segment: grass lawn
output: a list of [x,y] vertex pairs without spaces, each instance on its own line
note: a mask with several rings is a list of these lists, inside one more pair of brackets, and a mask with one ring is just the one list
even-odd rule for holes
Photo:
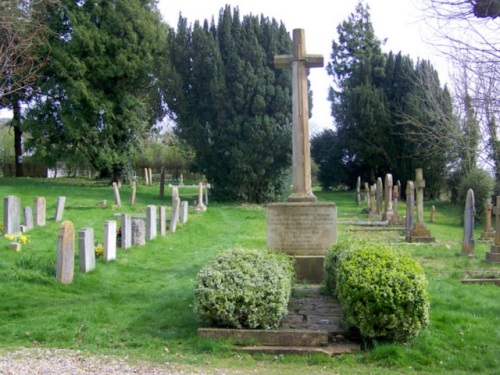
[[[30,243],[17,252],[8,248],[8,239],[0,238],[0,351],[11,350],[22,347],[68,348],[162,363],[167,362],[211,372],[221,368],[240,373],[313,374],[391,374],[426,373],[461,374],[500,374],[500,288],[493,285],[461,284],[464,272],[470,270],[500,270],[500,266],[483,262],[491,242],[476,240],[476,258],[459,257],[463,230],[460,225],[462,213],[445,202],[425,202],[425,217],[428,221],[431,204],[436,206],[435,222],[427,224],[437,242],[432,244],[406,244],[399,231],[383,231],[357,227],[348,222],[368,219],[356,205],[353,192],[315,192],[319,200],[337,203],[339,238],[364,237],[392,243],[413,255],[426,270],[431,300],[431,325],[409,345],[381,345],[368,352],[331,358],[323,356],[282,356],[250,355],[232,351],[229,342],[200,339],[195,335],[198,325],[193,312],[193,285],[198,271],[219,252],[232,247],[266,248],[266,213],[264,205],[228,205],[211,202],[205,213],[190,212],[188,224],[179,225],[176,232],[161,236],[143,246],[117,250],[117,259],[111,262],[97,261],[96,269],[86,275],[77,271],[72,285],[63,285],[55,281],[58,224],[53,219],[58,195],[67,197],[63,220],[72,220],[76,231],[85,227],[93,226],[96,241],[103,241],[104,220],[113,220],[115,213],[144,213],[148,204],[171,206],[171,190],[167,189],[165,200],[158,199],[159,186],[139,186],[137,190],[137,205],[130,206],[130,187],[124,186],[121,190],[122,208],[113,207],[113,189],[105,184],[80,180],[7,179],[0,178],[0,198],[10,195],[20,196],[22,206],[33,205],[35,197],[44,196],[47,202],[47,225],[28,232]],[[197,194],[197,188],[180,188],[180,197],[192,204]],[[477,240],[485,227],[479,223],[474,234]],[[107,207],[98,207],[97,203],[106,198]],[[399,204],[400,217],[404,215],[405,205]],[[74,268],[78,270],[77,254]],[[3,213],[3,198],[0,203]]]

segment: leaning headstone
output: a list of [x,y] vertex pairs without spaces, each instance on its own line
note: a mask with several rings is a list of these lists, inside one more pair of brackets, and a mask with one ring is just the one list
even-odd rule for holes
[[467,193],[466,202],[464,212],[464,232],[462,242],[462,250],[460,255],[464,255],[470,257],[474,257],[474,228],[475,206],[474,192],[470,188]]
[[149,178],[149,173],[148,168],[144,168],[145,178],[145,185],[148,186],[150,185]]
[[148,170],[149,181],[149,185],[152,186],[152,170],[150,167]]
[[177,224],[179,221],[180,201],[181,200],[177,197],[175,202],[172,207],[172,215],[169,228],[169,231],[174,232],[176,231]]
[[62,221],[64,212],[65,201],[65,197],[63,196],[59,196],[61,197],[58,197],[55,215],[54,220],[57,222]]
[[198,202],[196,208],[197,211],[206,211],[207,207],[206,206],[203,202],[203,184],[201,181],[198,186]]
[[376,213],[377,215],[381,215],[382,213],[382,203],[384,191],[383,190],[383,185],[381,177],[377,178],[376,187]]
[[35,226],[45,226],[46,222],[46,201],[44,197],[36,197],[34,201],[34,222]]
[[78,234],[79,252],[79,267],[80,271],[86,273],[92,271],[95,267],[95,260],[94,237],[94,232],[93,228],[84,228],[79,230]]
[[393,214],[392,199],[393,183],[392,174],[386,174],[385,179],[385,207],[384,212],[382,218],[382,220],[386,220],[390,222],[392,222],[393,217],[394,213]]
[[69,284],[72,283],[74,275],[74,262],[75,240],[75,236],[73,223],[69,221],[62,222],[59,230],[58,239],[57,258],[56,275],[56,279],[65,284]]
[[132,238],[132,245],[136,245],[141,246],[145,245],[146,241],[146,226],[144,220],[136,218],[132,220],[131,224]]
[[154,205],[148,205],[146,208],[146,240],[149,241],[155,239],[157,235],[157,217],[156,206]]
[[121,199],[119,190],[118,186],[116,182],[112,182],[114,183],[112,184],[114,193],[115,203],[118,207],[121,207]]
[[11,195],[4,198],[4,234],[17,234],[20,232],[21,220],[21,202],[20,198],[16,196]]
[[403,233],[406,237],[408,243],[408,239],[410,234],[414,227],[414,197],[415,191],[413,181],[408,181],[406,189],[406,208],[405,225],[405,229]]
[[133,205],[136,203],[136,199],[137,183],[134,181],[133,180],[131,187],[131,198],[130,202],[132,206]]
[[28,230],[32,229],[34,224],[33,221],[33,211],[31,207],[32,206],[26,206],[24,209],[24,225],[26,230]]
[[426,243],[435,242],[435,238],[431,236],[431,232],[426,226],[424,222],[424,208],[423,201],[424,195],[423,190],[425,186],[425,181],[423,178],[423,172],[421,168],[416,168],[416,178],[415,182],[416,192],[417,217],[417,221],[409,236],[407,236],[407,242],[415,242]]
[[188,203],[187,201],[183,201],[180,203],[179,222],[183,224],[187,223],[188,219]]
[[490,247],[490,251],[486,253],[486,262],[500,264],[500,196],[496,196],[496,205],[494,208],[494,212],[496,219],[495,243],[495,244]]
[[104,260],[109,261],[116,259],[117,231],[117,222],[114,220],[106,220],[104,226],[104,255],[103,253]]
[[131,218],[130,214],[122,214],[121,217],[121,248],[126,249],[130,248],[132,244],[132,233]]
[[361,202],[361,178],[359,175],[357,179],[356,187],[355,204],[359,206]]
[[164,206],[160,206],[159,209],[159,231],[161,236],[165,236],[166,234],[166,207]]
[[492,214],[493,206],[491,202],[491,198],[488,198],[488,199],[485,205],[485,215],[486,227],[485,229],[482,233],[480,237],[481,239],[485,239],[494,238],[495,236],[495,231],[492,227]]

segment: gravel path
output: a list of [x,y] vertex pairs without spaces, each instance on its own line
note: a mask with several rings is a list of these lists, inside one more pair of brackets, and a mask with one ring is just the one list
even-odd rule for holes
[[[96,356],[77,350],[55,349],[23,349],[9,352],[0,351],[0,374],[5,375],[93,375],[114,374],[127,375],[131,374],[152,375],[185,375],[190,374],[197,375],[206,373],[184,365],[166,363],[163,365],[134,361],[127,361],[128,358],[121,358],[113,356],[100,355]],[[222,369],[209,372],[212,374],[226,374]]]

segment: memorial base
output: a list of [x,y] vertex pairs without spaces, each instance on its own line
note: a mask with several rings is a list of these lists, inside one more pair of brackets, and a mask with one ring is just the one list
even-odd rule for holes
[[325,256],[294,256],[295,264],[295,270],[298,283],[318,284],[322,282],[324,275],[324,271],[323,271]]
[[500,264],[500,245],[492,245],[489,252],[486,253],[486,257],[485,261],[491,263],[495,263]]
[[416,224],[415,228],[410,231],[410,232],[406,234],[406,242],[411,243],[431,243],[435,242],[435,238],[431,236],[431,233],[429,229],[423,224]]
[[486,239],[495,238],[496,232],[493,230],[486,230],[481,234],[480,239]]

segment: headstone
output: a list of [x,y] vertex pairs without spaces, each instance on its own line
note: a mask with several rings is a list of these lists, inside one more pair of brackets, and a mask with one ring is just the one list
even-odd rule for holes
[[320,283],[323,278],[323,267],[325,255],[331,245],[337,241],[337,211],[334,203],[317,203],[316,198],[312,192],[308,116],[308,89],[307,72],[309,68],[323,67],[324,63],[323,55],[306,55],[304,29],[294,29],[293,34],[293,55],[274,56],[274,64],[276,68],[292,68],[292,76],[293,154],[293,190],[286,203],[272,203],[267,206],[267,244],[268,248],[283,252],[291,255],[295,258],[295,268],[298,282],[305,282]]
[[68,284],[72,283],[74,275],[74,262],[75,240],[75,236],[73,223],[69,221],[62,222],[59,230],[58,239],[57,258],[56,275],[56,279],[64,284]]
[[169,228],[169,231],[174,232],[176,231],[177,224],[179,221],[180,201],[181,200],[177,197],[175,202],[172,206],[172,215]]
[[134,181],[133,180],[131,187],[131,198],[130,202],[132,206],[133,205],[136,203],[136,199],[137,183]]
[[159,209],[159,220],[160,234],[161,236],[165,236],[166,234],[166,207],[164,206],[160,206]]
[[34,201],[35,212],[34,213],[34,222],[35,226],[45,226],[46,222],[46,201],[44,197],[36,197]]
[[118,186],[116,182],[112,182],[114,183],[112,184],[114,193],[115,203],[118,207],[121,207],[121,199],[119,190]]
[[435,215],[436,209],[434,205],[431,206],[430,217],[430,221],[432,224],[435,220]]
[[495,243],[495,244],[490,247],[490,251],[486,253],[486,262],[500,264],[500,196],[496,196],[496,205],[494,208],[494,212],[496,219]]
[[198,186],[198,202],[196,208],[197,211],[206,211],[207,209],[206,205],[203,202],[203,184],[201,181]]
[[365,198],[365,202],[366,200],[368,210],[371,212],[370,192],[370,190],[369,183],[365,182],[364,186]]
[[375,184],[370,186],[370,193],[369,197],[371,198],[369,200],[370,204],[370,215],[376,215],[376,203],[377,205],[376,198],[376,186]]
[[426,226],[424,222],[424,208],[423,201],[424,195],[423,190],[425,186],[425,181],[423,178],[423,170],[420,168],[416,168],[416,178],[415,182],[416,192],[417,216],[417,221],[414,227],[409,235],[406,239],[407,242],[422,242],[426,243],[435,242],[435,238],[431,236],[431,232]]
[[64,212],[65,200],[66,198],[63,196],[59,196],[57,202],[56,211],[54,220],[57,222],[62,221]]
[[390,222],[392,222],[392,221],[394,214],[393,212],[392,201],[393,183],[392,174],[386,174],[385,179],[385,205],[384,212],[382,218],[382,220],[386,220]]
[[146,240],[149,241],[155,239],[157,235],[157,217],[156,206],[154,205],[148,205],[146,208]]
[[397,185],[396,184],[393,188],[393,217],[391,221],[391,224],[398,225],[400,220],[398,211],[399,209],[399,202],[400,194],[399,189]]
[[408,181],[406,189],[406,208],[405,225],[405,229],[403,234],[408,238],[410,234],[414,227],[414,198],[415,191],[413,181]]
[[116,259],[117,226],[117,222],[114,220],[106,220],[104,226],[104,255],[103,253],[104,260],[109,261]]
[[361,202],[361,178],[362,177],[358,176],[356,186],[356,190],[355,203],[359,206]]
[[179,181],[179,187],[184,187],[185,185],[184,186],[184,181],[183,174],[180,174]]
[[488,198],[488,199],[485,205],[485,213],[486,227],[484,231],[482,233],[480,237],[481,239],[485,239],[494,238],[495,236],[495,231],[492,227],[492,214],[493,206],[491,202],[491,198]]
[[145,245],[146,241],[146,226],[144,220],[136,218],[134,218],[131,223],[132,237],[132,245],[136,245],[141,246]]
[[210,186],[207,182],[204,193],[204,203],[207,207],[209,202],[208,195],[208,191]]
[[176,200],[176,199],[180,198],[179,194],[178,187],[172,187],[172,207],[175,204]]
[[4,198],[4,234],[10,234],[8,235],[16,234],[16,235],[20,232],[21,220],[21,202],[20,198],[16,196],[11,195]]
[[474,257],[474,226],[475,206],[474,192],[470,188],[467,193],[466,202],[464,212],[464,232],[462,242],[462,250],[460,255],[464,255],[470,257]]
[[188,219],[188,203],[187,201],[183,201],[180,203],[179,222],[183,224],[187,223]]
[[131,216],[128,214],[122,214],[121,217],[121,231],[122,235],[121,242],[121,248],[126,249],[130,248],[132,244],[132,235]]
[[383,185],[381,177],[377,178],[376,187],[376,213],[377,215],[381,215],[382,213],[382,203],[384,190],[383,192]]
[[32,229],[34,224],[33,221],[33,211],[31,207],[32,206],[26,206],[24,209],[24,225],[26,229],[27,230],[28,230]]
[[94,237],[94,232],[93,228],[84,228],[79,230],[78,234],[79,252],[79,267],[80,271],[86,273],[92,271],[95,267],[95,260]]
[[152,186],[152,181],[153,183],[152,178],[152,169],[150,168],[148,169],[149,181],[149,185]]
[[165,172],[163,168],[162,168],[160,176],[160,183],[159,192],[159,196],[162,200],[164,198],[165,190]]
[[148,168],[144,168],[145,178],[145,185],[148,186],[150,185],[149,178],[149,173]]

